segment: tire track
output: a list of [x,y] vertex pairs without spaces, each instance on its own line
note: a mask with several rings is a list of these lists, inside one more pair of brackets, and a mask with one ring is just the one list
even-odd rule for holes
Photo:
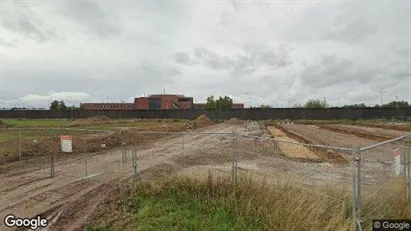
[[[333,162],[346,164],[347,162],[346,158],[344,158],[344,153],[340,152],[336,152],[332,150],[326,150],[325,148],[321,148],[317,147],[307,146],[307,148],[313,152],[321,158],[321,159]],[[291,130],[284,126],[278,125],[274,125],[276,128],[283,132],[288,136],[293,139],[301,143],[308,144],[315,144],[314,142],[306,138],[302,135],[292,130]],[[323,143],[323,145],[327,145],[329,144]]]

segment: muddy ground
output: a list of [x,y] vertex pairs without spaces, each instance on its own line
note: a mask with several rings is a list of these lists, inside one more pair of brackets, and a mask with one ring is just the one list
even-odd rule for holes
[[[210,171],[226,174],[231,174],[231,162],[235,157],[238,161],[239,174],[250,174],[256,177],[261,177],[274,181],[279,179],[292,181],[294,186],[307,188],[307,193],[315,193],[315,184],[330,184],[350,191],[352,167],[348,164],[328,162],[319,163],[310,161],[302,155],[295,154],[296,159],[286,155],[281,150],[292,150],[283,145],[278,149],[275,141],[252,139],[246,136],[233,139],[232,132],[235,131],[244,134],[264,135],[258,126],[246,126],[238,124],[221,124],[204,127],[184,136],[178,134],[160,138],[144,145],[137,146],[139,180],[150,180],[160,177],[169,177],[175,174],[185,174],[197,176],[203,176]],[[128,196],[132,174],[131,152],[129,148],[127,161],[122,163],[122,150],[112,149],[87,157],[87,163],[84,155],[75,155],[58,159],[55,164],[55,177],[50,179],[50,160],[45,156],[43,161],[32,163],[10,163],[3,165],[0,174],[0,217],[4,217],[8,214],[13,214],[19,217],[32,217],[40,214],[53,221],[47,230],[82,230],[96,209],[104,209],[105,200],[121,200],[120,196]],[[299,134],[307,140],[320,144],[350,147],[363,146],[375,143],[375,141],[305,125],[282,125],[287,129],[291,130]],[[371,164],[364,164],[365,179],[372,183],[379,182],[379,177],[392,178],[389,153],[371,153],[368,158]],[[381,149],[382,152],[391,151],[391,147]],[[1,230],[5,230],[2,218],[0,224]],[[85,180],[86,166],[89,178]],[[214,134],[200,134],[196,132],[205,132]],[[386,161],[385,165],[377,161]]]

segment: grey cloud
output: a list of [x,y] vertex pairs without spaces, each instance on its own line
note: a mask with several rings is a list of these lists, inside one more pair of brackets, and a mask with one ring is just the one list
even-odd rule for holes
[[246,44],[242,46],[244,50],[249,56],[251,61],[257,66],[263,66],[265,65],[270,67],[273,69],[284,67],[289,65],[293,62],[289,56],[293,49],[284,45],[281,45],[277,47],[264,46],[255,44]]
[[228,71],[233,75],[237,76],[238,75],[249,74],[254,72],[258,69],[264,67],[268,67],[272,70],[290,65],[292,62],[289,55],[292,49],[284,46],[280,46],[275,48],[267,46],[261,46],[253,44],[246,44],[241,47],[245,54],[236,54],[230,57],[217,54],[204,48],[196,48],[193,53],[193,59],[191,59],[187,53],[179,52],[174,55],[176,63],[185,64],[200,64],[214,70],[223,70]]
[[177,67],[169,66],[160,66],[153,63],[149,61],[145,61],[140,64],[141,75],[149,76],[151,80],[159,82],[172,83],[176,77],[177,77],[182,74],[181,69],[180,71]]
[[24,3],[16,2],[3,2],[0,7],[4,7],[4,11],[2,12],[3,26],[5,29],[19,33],[24,35],[24,37],[34,40],[41,43],[55,36],[55,31],[45,28],[45,23],[41,17],[34,11]]
[[358,20],[354,22],[353,22],[348,25],[347,25],[342,28],[337,28],[333,29],[329,32],[326,32],[324,36],[322,38],[326,40],[329,39],[329,40],[340,41],[348,43],[356,43],[368,37],[366,36],[371,36],[377,32],[377,28],[373,25],[367,24],[362,21]]
[[[318,63],[311,64],[304,68],[301,78],[303,82],[311,87],[329,87],[341,83],[348,81],[353,81],[358,80],[358,73],[353,72],[356,67],[353,62],[340,58],[335,55],[324,55],[320,58],[320,62]],[[360,77],[365,77],[364,75]]]
[[74,21],[81,25],[85,25],[93,32],[98,36],[105,38],[109,36],[112,36],[121,32],[121,27],[119,23],[119,19],[117,14],[107,6],[104,8],[102,4],[96,1],[88,1],[86,2],[66,2],[58,4],[60,11],[62,15],[73,21]]
[[215,53],[203,48],[196,48],[194,52],[194,61],[200,64],[206,65],[208,67],[215,70],[228,70],[232,68],[233,64],[233,60],[227,57],[221,56],[223,57],[221,57]]
[[[127,100],[133,96],[161,92],[164,86],[168,92],[190,94],[197,100],[212,94],[229,94],[240,100],[245,100],[243,93],[248,92],[254,96],[254,105],[260,103],[259,97],[264,97],[264,103],[286,107],[288,99],[303,103],[313,97],[324,97],[335,103],[339,94],[343,103],[361,103],[362,99],[372,104],[378,103],[378,89],[385,88],[387,100],[397,94],[407,100],[409,71],[409,48],[408,22],[410,10],[406,4],[352,3],[308,3],[302,7],[296,2],[289,8],[287,4],[269,2],[264,5],[232,3],[219,3],[210,7],[200,7],[196,4],[175,3],[129,2],[116,3],[104,1],[86,2],[26,3],[9,1],[7,7],[3,15],[5,35],[16,39],[2,38],[3,50],[3,75],[2,98],[16,103],[24,96],[32,95],[47,96],[47,92],[84,92],[90,95],[90,100],[106,100],[107,94],[113,99]],[[214,21],[209,19],[208,15],[216,16]],[[218,24],[228,19],[228,25]]]
[[[323,55],[317,63],[311,64],[304,68],[302,74],[301,79],[304,86],[313,89],[325,89],[330,89],[329,95],[338,88],[345,95],[349,92],[352,95],[343,96],[347,99],[358,102],[362,101],[367,102],[373,99],[374,95],[381,89],[394,89],[402,85],[406,82],[410,75],[407,65],[398,62],[398,60],[387,55],[384,62],[388,65],[376,65],[378,59],[371,59],[364,61],[355,58],[349,59],[342,58],[335,55]],[[389,94],[394,94],[392,90]]]
[[188,65],[192,64],[192,62],[188,54],[184,52],[178,52],[174,54],[174,61],[177,63]]
[[329,40],[351,44],[354,43],[359,43],[372,37],[372,39],[379,39],[383,37],[398,36],[407,36],[408,27],[407,22],[409,18],[410,11],[409,4],[405,2],[397,2],[393,3],[381,2],[370,2],[366,3],[362,2],[354,3],[348,2],[335,4],[322,2],[322,3],[313,4],[309,9],[302,12],[290,21],[281,36],[286,41],[303,42],[325,40]]

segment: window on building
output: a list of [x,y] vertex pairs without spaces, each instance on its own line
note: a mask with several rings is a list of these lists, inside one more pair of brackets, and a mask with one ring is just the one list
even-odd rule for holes
[[149,108],[152,109],[160,109],[161,107],[161,100],[159,99],[149,99]]
[[191,98],[179,98],[179,102],[191,102],[194,100]]

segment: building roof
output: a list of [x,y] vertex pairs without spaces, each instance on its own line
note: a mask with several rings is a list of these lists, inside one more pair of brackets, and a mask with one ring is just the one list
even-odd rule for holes
[[170,96],[169,97],[171,96],[178,97],[187,97],[183,95],[173,94],[155,94],[153,95],[149,95],[148,98],[158,98]]

